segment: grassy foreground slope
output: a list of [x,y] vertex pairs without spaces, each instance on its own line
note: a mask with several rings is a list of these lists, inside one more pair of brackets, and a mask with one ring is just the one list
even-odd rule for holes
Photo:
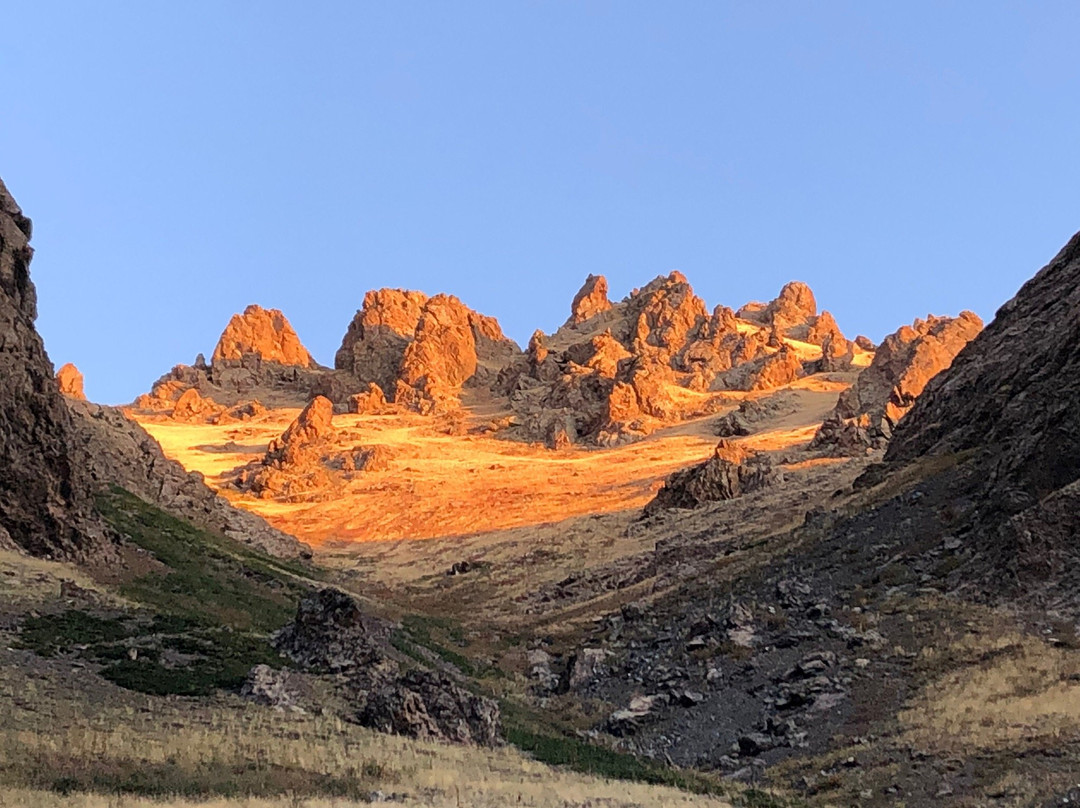
[[[619,781],[545,765],[512,746],[491,750],[425,743],[377,733],[330,716],[272,710],[243,700],[235,692],[251,664],[285,664],[270,647],[270,634],[291,618],[297,598],[318,582],[309,568],[272,559],[179,521],[116,488],[98,503],[102,512],[128,542],[126,570],[93,578],[77,567],[0,552],[0,806],[281,805],[351,805],[391,797],[412,805],[531,806],[722,806],[725,799],[632,780],[636,777],[680,781],[612,758]],[[582,753],[589,748],[547,738],[540,753],[585,768],[604,758]]]

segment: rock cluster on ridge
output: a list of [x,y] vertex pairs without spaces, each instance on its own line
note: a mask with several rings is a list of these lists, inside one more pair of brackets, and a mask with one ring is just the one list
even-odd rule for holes
[[33,226],[0,180],[0,437],[0,547],[18,547],[34,555],[76,558],[91,555],[108,556],[111,544],[105,529],[93,510],[94,485],[71,450],[75,429],[41,339],[36,330],[36,292],[28,271],[33,251],[29,244]]
[[286,403],[307,400],[330,372],[317,365],[282,312],[253,305],[232,317],[220,336],[213,354],[212,364],[208,365],[201,354],[192,365],[178,364],[157,380],[149,393],[139,396],[134,403],[136,409],[174,414],[179,420],[208,419],[224,410],[255,398]]
[[[570,321],[549,338],[538,332],[531,341],[526,355],[500,373],[499,389],[509,395],[521,436],[553,446],[577,443],[611,445],[643,436],[658,427],[710,409],[709,394],[727,390],[755,392],[788,385],[810,371],[849,369],[853,349],[827,312],[818,315],[812,292],[802,283],[787,284],[775,302],[744,312],[749,319],[740,320],[731,309],[718,305],[711,313],[680,272],[660,277],[615,305],[596,305],[599,291],[606,301],[606,281],[592,275],[574,301]],[[812,339],[823,341],[822,359],[809,366],[787,342]],[[704,399],[688,406],[678,387],[704,395]],[[583,300],[592,302],[582,310]]]
[[814,438],[810,448],[838,449],[842,453],[861,450],[850,445],[850,439],[857,433],[841,429],[838,422],[842,420],[855,420],[873,445],[883,445],[890,437],[896,425],[910,409],[929,381],[950,366],[956,356],[982,330],[982,321],[973,312],[965,311],[955,318],[930,316],[925,320],[917,319],[912,326],[904,326],[886,338],[878,347],[870,366],[860,374],[850,389],[841,394],[835,409],[826,420],[826,426]]

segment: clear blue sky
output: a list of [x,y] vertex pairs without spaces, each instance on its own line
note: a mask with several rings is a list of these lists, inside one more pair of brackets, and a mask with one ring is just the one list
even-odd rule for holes
[[39,326],[54,364],[73,361],[84,371],[90,398],[111,403],[129,401],[172,365],[211,350],[229,316],[251,302],[282,308],[316,358],[328,365],[366,289],[389,285],[455,293],[523,342],[536,327],[551,331],[567,317],[569,301],[588,272],[607,274],[615,298],[673,268],[683,271],[710,306],[772,297],[787,279],[806,280],[846,332],[879,338],[915,316],[972,308],[986,319],[1080,227],[1080,66],[1075,55],[1080,6],[1074,2],[487,2],[35,2],[6,4],[0,50],[0,174],[35,224],[33,277],[39,289]]

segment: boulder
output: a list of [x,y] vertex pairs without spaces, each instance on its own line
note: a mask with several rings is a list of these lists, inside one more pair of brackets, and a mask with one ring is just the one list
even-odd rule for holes
[[607,661],[610,656],[609,652],[601,648],[583,648],[575,655],[570,665],[568,683],[570,690],[580,690],[595,682],[604,674]]
[[354,394],[349,398],[348,411],[355,414],[378,414],[384,412],[388,405],[387,401],[382,389],[375,382],[370,382],[367,390]]
[[831,456],[845,457],[850,456],[862,456],[876,448],[881,448],[884,444],[883,429],[872,429],[869,415],[864,414],[858,417],[846,419],[834,412],[828,415],[813,437],[808,449],[814,451],[822,451]]
[[393,626],[389,622],[365,613],[355,599],[340,590],[325,588],[299,601],[294,621],[278,632],[274,640],[276,650],[306,669],[324,672],[350,672],[369,667],[383,661]]
[[177,399],[172,412],[172,419],[180,421],[190,421],[205,418],[210,415],[215,414],[219,409],[212,400],[203,398],[195,388],[188,388]]
[[302,711],[296,703],[297,698],[293,683],[294,674],[286,670],[276,670],[264,664],[254,666],[249,672],[241,688],[240,695],[250,701],[280,710]]

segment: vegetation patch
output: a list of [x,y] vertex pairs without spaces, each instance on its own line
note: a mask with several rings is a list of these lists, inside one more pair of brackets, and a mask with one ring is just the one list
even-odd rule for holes
[[425,663],[428,661],[418,654],[413,646],[419,646],[431,652],[444,661],[454,666],[467,676],[474,678],[482,678],[502,675],[502,671],[489,665],[480,665],[465,655],[447,647],[450,643],[463,647],[467,645],[461,628],[448,619],[418,615],[407,615],[401,620],[403,631],[395,632],[391,639],[394,647],[411,657]]
[[120,593],[162,614],[177,616],[207,625],[266,631],[276,630],[289,621],[294,614],[296,601],[309,589],[305,581],[313,572],[296,564],[270,557],[176,518],[121,489],[115,488],[98,499],[98,508],[107,521],[131,543],[148,551],[159,561],[168,567],[168,571],[147,573],[122,585]]
[[23,623],[18,645],[43,656],[70,655],[101,666],[100,672],[103,677],[125,688],[155,695],[208,695],[216,689],[238,689],[252,666],[262,663],[280,667],[287,662],[274,651],[265,635],[209,627],[172,616],[149,619],[136,615],[104,617],[73,610],[58,614],[33,617]]

